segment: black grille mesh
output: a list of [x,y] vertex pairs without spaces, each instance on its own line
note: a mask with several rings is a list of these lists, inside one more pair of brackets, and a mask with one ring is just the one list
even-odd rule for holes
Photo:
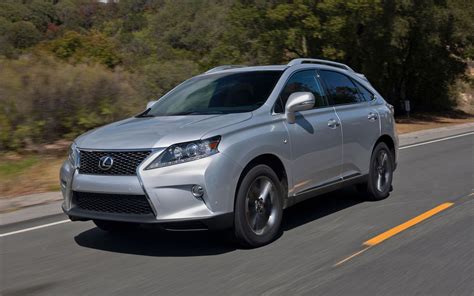
[[[80,150],[80,164],[79,173],[84,174],[107,175],[136,175],[136,168],[142,163],[144,159],[150,155],[151,151],[131,151],[121,152],[113,151],[115,152],[99,151],[88,151]],[[113,166],[108,170],[104,171],[99,168],[99,160],[105,156],[110,156],[113,160]]]
[[110,194],[106,194],[82,192],[74,192],[73,195],[74,203],[78,208],[89,211],[106,213],[140,215],[147,215],[154,214],[147,199],[144,195],[132,195]]

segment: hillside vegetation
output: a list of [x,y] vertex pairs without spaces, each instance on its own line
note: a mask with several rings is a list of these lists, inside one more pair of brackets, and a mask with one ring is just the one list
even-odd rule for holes
[[472,78],[466,77],[466,62],[474,57],[474,0],[350,0],[346,1],[326,0],[263,1],[259,0],[187,0],[179,1],[123,0],[104,3],[88,0],[2,0],[0,4],[0,150],[19,150],[32,145],[54,142],[59,139],[70,139],[87,130],[136,113],[143,109],[147,101],[158,98],[181,81],[219,64],[283,64],[294,58],[303,57],[325,58],[346,63],[358,71],[364,73],[385,98],[398,108],[402,100],[411,99],[414,111],[441,111],[453,109],[457,103],[455,84],[472,85]]

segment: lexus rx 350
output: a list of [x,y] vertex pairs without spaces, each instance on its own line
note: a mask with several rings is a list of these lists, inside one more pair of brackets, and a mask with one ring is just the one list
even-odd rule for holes
[[71,146],[69,156],[60,170],[60,181],[64,198],[63,211],[73,220],[93,220],[98,227],[107,231],[121,231],[149,223],[157,224],[166,229],[232,229],[235,237],[243,244],[254,248],[273,241],[279,233],[284,209],[308,198],[349,185],[356,185],[370,200],[381,200],[389,195],[398,154],[398,142],[392,108],[363,76],[346,65],[326,60],[296,59],[285,65],[248,67],[236,66],[220,66],[183,82],[157,101],[149,103],[145,111],[136,116],[95,129],[77,138]]

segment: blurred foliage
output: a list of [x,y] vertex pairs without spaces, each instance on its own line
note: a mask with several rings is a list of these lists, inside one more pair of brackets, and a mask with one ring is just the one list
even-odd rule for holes
[[469,0],[291,0],[189,0],[183,1],[161,0],[123,0],[106,3],[90,0],[2,0],[0,7],[0,149],[20,149],[26,145],[50,142],[64,137],[71,138],[84,131],[140,111],[148,100],[156,99],[183,80],[220,64],[283,64],[296,57],[325,58],[347,63],[356,70],[365,74],[386,99],[398,108],[403,100],[410,98],[414,111],[437,111],[452,108],[456,104],[454,87],[459,79],[465,78],[466,61],[474,58],[474,2]]
[[0,146],[6,149],[16,149],[36,143],[49,142],[65,137],[70,139],[77,135],[95,127],[132,115],[138,110],[142,109],[146,101],[140,99],[137,92],[130,82],[134,80],[131,74],[118,69],[112,72],[105,67],[97,64],[91,65],[84,64],[72,65],[59,62],[50,57],[38,56],[30,56],[14,60],[0,59],[0,92],[2,96],[0,103],[0,120],[1,124],[0,137]]
[[16,48],[21,49],[27,48],[37,43],[41,38],[41,34],[31,22],[22,21],[18,21],[9,25],[8,32],[4,35],[6,36],[6,40],[10,42],[12,46]]
[[101,33],[96,31],[92,31],[85,35],[72,31],[66,31],[61,37],[45,43],[37,47],[50,51],[55,56],[59,58],[75,64],[83,62],[96,63],[104,64],[110,68],[113,68],[121,63],[120,53],[116,50],[117,46],[112,40],[107,38]]
[[364,73],[385,98],[398,108],[402,100],[411,100],[415,111],[437,111],[452,107],[455,103],[455,98],[449,96],[449,86],[465,73],[465,60],[472,57],[472,47],[474,39],[474,1],[449,1],[420,0],[414,1],[381,0],[315,1],[296,0],[289,3],[281,1],[260,1],[254,0],[239,4],[237,9],[233,10],[230,19],[239,34],[228,33],[227,38],[231,47],[225,51],[235,52],[234,58],[237,62],[242,56],[253,63],[276,63],[304,56],[321,57],[343,62],[360,72]]

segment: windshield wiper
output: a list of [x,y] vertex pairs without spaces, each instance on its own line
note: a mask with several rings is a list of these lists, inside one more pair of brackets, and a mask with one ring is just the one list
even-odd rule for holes
[[147,109],[143,112],[135,116],[135,117],[139,118],[154,117],[155,117],[154,115],[150,114],[148,114],[151,109],[152,108],[149,108]]
[[196,112],[196,114],[210,115],[211,114],[226,114],[225,112],[217,110],[214,110],[210,111],[206,111],[200,112]]
[[162,115],[165,116],[172,116],[189,115],[202,115],[219,114],[225,114],[225,113],[221,111],[214,110],[212,111],[187,111],[174,113],[166,114]]

